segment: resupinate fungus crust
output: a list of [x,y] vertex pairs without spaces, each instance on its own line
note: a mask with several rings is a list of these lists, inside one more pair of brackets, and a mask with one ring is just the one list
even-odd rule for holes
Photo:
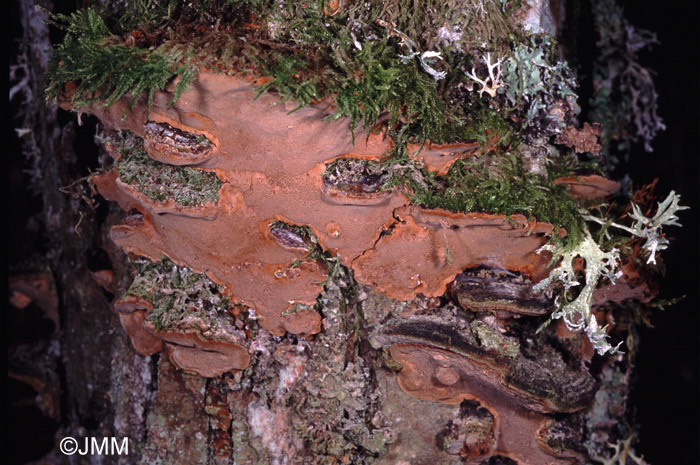
[[[116,162],[112,170],[91,178],[103,197],[116,202],[129,214],[111,230],[111,239],[128,254],[155,262],[166,259],[175,273],[199,273],[221,289],[226,305],[246,307],[261,328],[278,337],[287,333],[311,338],[328,324],[315,306],[336,266],[346,267],[358,283],[405,309],[399,316],[377,318],[370,342],[398,367],[398,386],[412,398],[447,404],[462,404],[460,412],[442,432],[446,452],[476,465],[497,458],[500,462],[535,465],[578,463],[583,455],[575,448],[551,447],[552,414],[577,412],[591,403],[598,385],[581,360],[590,360],[591,346],[585,339],[562,331],[563,351],[545,343],[538,349],[511,333],[508,322],[549,314],[555,305],[551,292],[533,293],[532,285],[547,277],[553,265],[551,253],[541,250],[552,238],[565,238],[567,231],[532,217],[475,212],[460,213],[416,205],[405,190],[386,188],[380,164],[395,145],[377,131],[352,132],[347,120],[329,120],[333,110],[323,101],[297,109],[268,92],[258,96],[253,82],[246,78],[201,72],[195,84],[171,106],[172,90],[155,92],[150,111],[143,100],[131,108],[122,100],[108,107],[91,108],[107,129],[125,131],[143,139],[143,150],[158,163],[213,173],[220,184],[214,200],[185,206],[172,199],[156,200],[119,176],[119,148],[108,144],[107,149]],[[153,303],[142,295],[127,294],[113,304],[138,353],[148,356],[163,350],[178,369],[210,378],[251,366],[254,350],[246,332],[226,318],[217,323],[197,315],[184,316],[168,326],[155,321]],[[407,147],[408,158],[435,175],[444,176],[454,163],[495,148],[475,143],[431,145]],[[649,299],[656,292],[642,279],[635,279],[635,264],[625,263],[627,280],[622,287],[598,289],[594,299],[602,319],[606,303],[632,298]],[[557,178],[576,198],[599,199],[617,190],[618,185],[597,174]],[[443,296],[454,303],[440,303]]]

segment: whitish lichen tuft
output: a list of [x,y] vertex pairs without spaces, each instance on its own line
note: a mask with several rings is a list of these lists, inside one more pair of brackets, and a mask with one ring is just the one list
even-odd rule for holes
[[609,344],[605,330],[607,326],[600,328],[592,312],[593,294],[601,278],[608,278],[613,284],[622,274],[616,270],[619,264],[620,257],[618,249],[613,249],[609,252],[603,252],[586,229],[582,241],[575,246],[572,250],[566,251],[559,247],[548,243],[539,250],[552,251],[555,256],[561,256],[561,264],[550,272],[549,276],[533,287],[533,291],[540,292],[556,281],[561,282],[566,290],[579,285],[574,268],[574,262],[579,257],[585,260],[585,284],[576,298],[568,301],[568,292],[564,294],[564,303],[551,315],[551,319],[563,318],[567,328],[575,331],[584,330],[597,352],[602,355],[608,352],[616,353],[619,346],[613,347]]

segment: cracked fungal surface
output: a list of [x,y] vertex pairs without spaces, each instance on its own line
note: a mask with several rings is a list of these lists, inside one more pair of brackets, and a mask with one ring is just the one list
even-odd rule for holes
[[[392,143],[377,133],[355,134],[354,141],[347,121],[324,121],[328,113],[321,104],[307,106],[289,115],[285,105],[275,105],[276,97],[264,93],[256,101],[253,83],[241,78],[201,73],[196,87],[184,93],[172,108],[168,93],[156,92],[149,117],[145,105],[136,105],[122,120],[123,104],[95,111],[107,127],[127,129],[146,140],[142,151],[162,165],[214,176],[221,181],[217,202],[191,208],[159,203],[143,197],[109,173],[92,178],[102,194],[128,210],[137,209],[143,216],[138,224],[121,224],[112,229],[112,239],[126,251],[157,260],[165,256],[177,264],[206,274],[215,282],[225,286],[232,302],[255,308],[261,327],[280,335],[289,330],[298,334],[318,332],[318,317],[307,318],[300,325],[297,308],[314,306],[329,272],[328,258],[354,269],[356,278],[394,297],[410,299],[421,293],[432,296],[443,295],[448,285],[463,269],[485,263],[499,268],[521,271],[535,277],[546,274],[547,254],[535,254],[553,228],[546,223],[532,223],[520,216],[458,214],[409,206],[409,200],[401,190],[385,190],[388,174],[379,162],[392,148]],[[206,159],[188,159],[186,167],[158,148],[163,143],[179,154],[206,154]],[[507,255],[500,253],[505,244],[520,244],[518,251]],[[384,273],[378,264],[404,270],[402,275]],[[317,254],[309,253],[306,242],[314,238]],[[237,118],[225,118],[232,107],[239,109]]]

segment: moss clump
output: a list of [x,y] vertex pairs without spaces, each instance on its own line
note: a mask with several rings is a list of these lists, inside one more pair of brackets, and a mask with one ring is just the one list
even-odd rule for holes
[[130,107],[145,93],[149,106],[156,88],[162,90],[175,76],[182,76],[176,87],[172,102],[173,104],[194,78],[197,70],[190,64],[184,63],[181,56],[162,53],[158,50],[146,50],[128,46],[120,42],[119,38],[111,34],[102,18],[92,8],[73,13],[69,16],[60,14],[53,15],[48,22],[67,32],[64,41],[56,47],[50,66],[48,77],[49,83],[46,92],[47,100],[58,100],[67,82],[76,82],[77,87],[71,96],[71,103],[77,107],[83,107],[95,102],[101,102],[103,106],[109,106],[128,94],[132,96]]
[[273,78],[259,90],[276,89],[284,98],[295,99],[302,106],[328,96],[334,97],[337,108],[334,118],[349,117],[352,128],[371,128],[384,120],[391,136],[400,144],[410,141],[441,143],[469,139],[471,123],[463,106],[465,97],[471,105],[475,99],[465,92],[458,96],[454,92],[469,83],[463,69],[470,61],[474,48],[489,44],[505,54],[510,52],[505,42],[516,38],[517,34],[509,29],[499,5],[496,1],[460,2],[449,0],[423,2],[395,1],[375,1],[346,5],[331,15],[326,2],[288,2],[260,14],[267,27],[260,37],[247,38],[250,43],[261,42],[262,35],[269,48],[259,47],[250,51],[252,57],[261,63],[263,73]]
[[179,204],[188,207],[201,206],[207,203],[219,201],[219,193],[222,183],[214,173],[186,167],[174,166],[155,161],[148,155],[144,148],[142,139],[130,133],[120,132],[108,140],[116,146],[120,157],[118,164],[119,179],[123,182],[132,186],[156,202],[161,202],[172,199]]
[[[576,244],[582,240],[583,221],[579,213],[580,205],[571,195],[567,187],[554,184],[552,175],[548,178],[525,171],[519,158],[514,154],[501,155],[489,154],[477,158],[456,161],[445,177],[437,177],[428,172],[422,171],[422,182],[416,182],[415,174],[411,176],[404,175],[403,179],[410,190],[413,202],[429,208],[442,208],[457,212],[482,212],[509,215],[519,213],[538,220],[551,223],[557,228],[562,227],[567,231],[565,244]],[[552,237],[557,240],[556,234]]]
[[426,2],[399,0],[350,3],[333,12],[328,1],[298,2],[281,2],[258,0],[203,0],[188,2],[173,0],[162,2],[143,0],[85,10],[69,16],[55,14],[50,21],[67,32],[65,41],[56,48],[47,94],[50,99],[57,99],[67,82],[74,81],[79,85],[72,97],[74,106],[99,101],[108,106],[130,92],[135,99],[146,92],[149,103],[155,89],[162,89],[174,76],[183,75],[173,98],[173,103],[202,66],[224,72],[261,74],[273,78],[258,89],[260,93],[273,88],[285,99],[295,99],[302,106],[329,96],[335,97],[337,109],[334,118],[349,117],[353,127],[372,127],[389,114],[388,128],[397,140],[429,140],[438,143],[464,139],[469,126],[460,103],[452,98],[454,89],[468,82],[463,70],[474,50],[487,44],[502,54],[508,54],[511,40],[520,40],[507,23],[501,4],[495,0],[433,0]]
[[205,273],[197,273],[186,267],[177,266],[166,257],[157,262],[141,259],[136,262],[138,269],[138,274],[125,295],[133,295],[145,298],[152,304],[153,309],[148,316],[148,321],[152,322],[159,331],[173,328],[187,317],[195,317],[204,321],[210,326],[216,327],[221,320],[228,317],[229,300],[223,295],[223,287],[210,280]]

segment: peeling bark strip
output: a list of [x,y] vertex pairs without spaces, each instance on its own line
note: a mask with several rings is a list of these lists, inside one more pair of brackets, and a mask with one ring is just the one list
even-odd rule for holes
[[[609,447],[629,447],[626,401],[633,358],[606,357],[591,363],[594,345],[567,320],[546,326],[546,317],[579,297],[576,285],[590,289],[585,316],[595,322],[597,341],[633,335],[631,313],[619,303],[652,299],[657,290],[639,264],[638,244],[628,242],[619,285],[607,281],[595,292],[584,255],[575,255],[576,238],[594,239],[585,221],[607,223],[584,209],[611,197],[620,185],[600,175],[578,175],[576,152],[601,153],[600,126],[579,125],[573,71],[556,57],[550,36],[557,29],[548,2],[480,0],[434,2],[430,7],[397,0],[376,3],[332,2],[319,6],[289,2],[214,1],[202,12],[200,2],[143,5],[108,1],[73,17],[53,16],[53,24],[68,27],[68,39],[57,50],[49,87],[64,110],[89,111],[103,124],[101,170],[88,179],[105,200],[106,215],[57,192],[88,173],[71,151],[74,123],[66,125],[62,141],[44,122],[57,126],[56,109],[27,114],[26,123],[45,138],[28,144],[38,185],[44,194],[44,226],[51,235],[50,273],[12,279],[14,307],[39,306],[54,323],[62,358],[47,348],[39,372],[25,373],[32,359],[16,349],[14,377],[35,386],[44,398],[42,409],[62,424],[56,436],[109,435],[131,438],[129,457],[72,457],[76,463],[242,464],[257,465],[395,464],[552,465],[614,462]],[[571,257],[560,284],[539,292],[560,256],[559,246]],[[46,42],[46,24],[31,29],[36,14],[22,1],[27,39]],[[637,237],[654,227],[656,247],[666,246],[659,224],[635,227]],[[561,199],[561,218],[546,217],[541,208]],[[101,80],[89,72],[95,64],[113,70]],[[204,45],[196,54],[175,39]],[[123,17],[115,24],[104,22],[100,12]],[[65,462],[56,448],[44,463]],[[610,258],[606,276],[612,282],[617,262]],[[665,224],[675,224],[675,198]],[[72,59],[76,50],[96,63]],[[635,220],[646,218],[635,204]],[[130,6],[148,19],[134,18]]]

